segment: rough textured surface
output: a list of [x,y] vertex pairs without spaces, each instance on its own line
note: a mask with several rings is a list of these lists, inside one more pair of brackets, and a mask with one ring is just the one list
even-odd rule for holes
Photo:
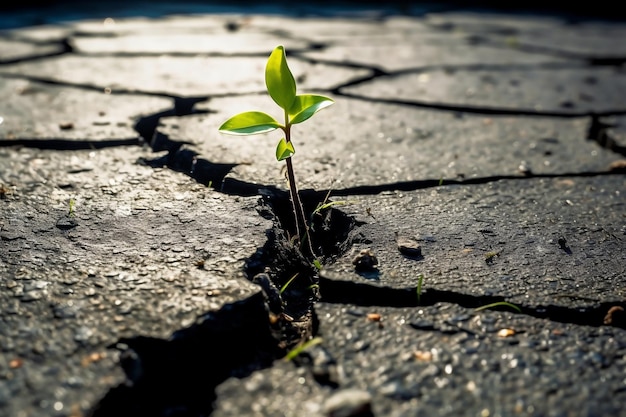
[[8,415],[42,415],[80,413],[90,408],[112,387],[124,381],[115,350],[108,350],[121,339],[139,336],[168,339],[174,332],[192,325],[200,315],[246,298],[260,305],[257,287],[245,280],[244,262],[264,243],[264,232],[271,224],[255,213],[256,199],[224,196],[166,170],[157,170],[135,161],[140,155],[151,156],[137,147],[134,154],[127,149],[113,148],[96,151],[55,151],[20,148],[2,158],[2,171],[13,188],[4,197],[0,214],[0,271],[3,289],[0,293],[3,310],[0,343],[2,347],[2,403]]
[[[626,95],[624,23],[532,15],[407,9],[395,14],[360,9],[346,14],[332,7],[311,17],[302,9],[239,9],[224,13],[187,13],[182,3],[138,16],[130,1],[114,13],[96,8],[56,16],[46,9],[13,10],[0,18],[0,91],[0,253],[0,415],[20,417],[253,416],[572,416],[619,415],[624,414],[626,357],[626,219],[625,214]],[[216,129],[232,114],[255,109],[282,116],[265,91],[263,69],[270,51],[283,43],[300,91],[330,95],[336,104],[293,129],[296,177],[309,213],[320,203],[332,204],[313,215],[315,245],[324,264],[318,274],[293,245],[293,222],[282,165],[273,158],[278,132],[247,138],[222,136]],[[291,348],[314,337],[314,343],[288,361],[283,359]]]
[[[363,390],[372,394],[373,415],[395,416],[430,415],[561,415],[566,407],[575,415],[619,415],[623,410],[624,394],[623,375],[626,340],[623,330],[572,325],[530,318],[506,312],[483,311],[477,312],[446,303],[425,307],[404,309],[376,306],[359,307],[319,303],[315,307],[321,323],[319,335],[324,343],[308,350],[298,364],[279,363],[274,367],[242,380],[232,379],[220,386],[215,416],[253,415],[322,416],[323,403],[334,392],[353,389]],[[579,369],[574,380],[567,369],[572,367]],[[372,321],[367,315],[374,313],[380,315],[380,321]],[[565,400],[572,408],[562,406]]]
[[[295,171],[301,188],[330,189],[355,193],[364,192],[355,187],[381,186],[378,190],[393,189],[393,184],[424,180],[484,178],[503,176],[526,177],[530,174],[557,174],[576,173],[582,169],[586,172],[606,172],[612,162],[620,159],[620,155],[602,151],[595,142],[586,139],[591,119],[587,117],[554,120],[543,117],[525,117],[468,115],[419,109],[393,104],[370,103],[349,98],[337,100],[335,105],[319,114],[322,123],[296,125],[291,131],[299,161]],[[239,112],[255,108],[280,118],[276,105],[266,96],[244,96],[235,98],[220,98],[198,105],[213,112],[181,118],[164,118],[158,130],[174,141],[189,143],[188,148],[211,163],[238,164],[227,176],[246,182],[287,188],[280,172],[282,165],[276,162],[273,151],[280,137],[278,133],[248,137],[222,136],[216,131],[225,119]],[[346,135],[346,123],[351,127]]]
[[89,149],[89,142],[108,142],[137,140],[138,134],[134,128],[137,121],[143,116],[169,111],[173,106],[173,101],[163,97],[146,97],[105,94],[103,89],[93,88],[68,88],[64,86],[43,84],[27,79],[17,79],[3,78],[0,82],[0,93],[13,98],[5,103],[2,114],[3,120],[0,138],[5,140],[7,145],[11,145],[11,141],[38,140],[50,140],[83,142],[68,146],[78,146]]
[[[623,191],[626,186],[623,176],[577,178],[559,178],[533,180],[501,181],[471,186],[439,187],[429,190],[384,193],[376,196],[346,198],[350,203],[342,208],[367,223],[359,228],[359,240],[348,253],[324,270],[322,274],[330,277],[406,289],[415,288],[420,273],[425,277],[425,289],[432,288],[464,294],[500,296],[519,304],[533,306],[549,304],[591,306],[604,302],[621,302],[626,296],[624,277],[626,261],[623,243],[626,232]],[[353,266],[352,257],[363,249],[371,249],[380,262],[375,274],[359,274]],[[403,255],[397,248],[396,234],[415,238],[422,246],[422,256],[417,259]],[[412,221],[416,217],[420,218],[419,226]]]

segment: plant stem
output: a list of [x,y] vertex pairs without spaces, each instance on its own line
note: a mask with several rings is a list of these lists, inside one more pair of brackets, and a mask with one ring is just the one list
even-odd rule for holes
[[[285,159],[286,163],[288,180],[296,225],[296,233],[299,239],[297,240],[306,239],[308,248],[310,255],[315,257],[310,238],[308,225],[307,225],[305,212],[301,201],[296,184],[295,175],[291,158],[291,157]],[[291,125],[289,125],[287,112],[285,112],[285,140],[288,144],[291,141],[290,132]],[[300,233],[302,229],[304,234]]]
[[293,208],[295,219],[296,233],[299,239],[301,237],[300,226],[304,226],[303,220],[298,207],[299,205],[301,208],[301,204],[295,182],[295,177],[291,157],[290,157],[285,160],[287,165],[287,170],[288,180]]

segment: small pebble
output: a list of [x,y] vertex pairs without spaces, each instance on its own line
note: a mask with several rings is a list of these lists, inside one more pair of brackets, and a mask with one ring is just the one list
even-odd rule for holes
[[362,249],[359,254],[355,256],[352,262],[355,267],[356,271],[370,271],[375,270],[378,263],[377,257],[374,254],[370,249]]
[[400,252],[404,255],[410,257],[421,257],[422,255],[421,246],[415,239],[409,238],[402,236],[397,236],[397,246]]
[[62,230],[68,230],[73,228],[77,226],[78,224],[76,220],[75,219],[68,216],[64,216],[57,221],[56,226],[58,228]]

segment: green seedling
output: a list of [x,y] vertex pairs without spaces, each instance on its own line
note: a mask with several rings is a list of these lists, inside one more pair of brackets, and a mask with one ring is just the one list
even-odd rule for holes
[[230,118],[220,126],[219,131],[226,134],[237,135],[252,135],[266,133],[278,129],[283,131],[284,137],[280,139],[277,145],[275,154],[278,161],[286,161],[287,179],[294,212],[297,238],[302,242],[303,236],[307,236],[309,250],[314,257],[312,246],[307,234],[308,228],[304,211],[298,192],[292,161],[292,157],[296,152],[291,135],[291,127],[296,124],[302,123],[319,111],[333,104],[333,100],[322,95],[304,94],[297,94],[295,80],[287,63],[285,49],[280,45],[273,50],[268,59],[265,70],[265,80],[267,91],[272,99],[283,111],[283,122],[281,123],[269,114],[258,111],[249,111],[238,114]]
[[417,304],[419,305],[420,303],[422,290],[423,280],[423,274],[420,274],[418,277],[418,283],[416,288],[417,300]]
[[314,267],[319,271],[322,270],[323,266],[319,260],[318,259],[314,259],[313,262]]
[[492,264],[495,259],[499,254],[499,253],[495,251],[491,251],[486,253],[485,254],[485,262],[488,264]]
[[522,312],[520,308],[514,304],[507,302],[501,301],[503,302],[497,302],[485,305],[482,306],[475,309],[474,311],[477,312],[487,309],[497,307],[507,307],[511,308],[519,313],[521,313]]
[[286,354],[285,358],[284,356],[285,361],[289,361],[295,358],[307,349],[315,345],[322,343],[322,338],[316,337],[305,342],[300,344]]
[[[279,293],[282,295],[284,292],[299,274],[300,273],[297,273],[294,275],[280,288]],[[319,288],[319,284],[311,284],[306,288],[310,290]],[[314,263],[316,262],[319,263],[319,261],[315,260]],[[321,269],[321,263],[320,266],[318,269]]]
[[296,273],[280,288],[279,293],[282,294],[288,287],[292,282],[299,274],[300,273]]
[[349,204],[349,202],[344,200],[338,201],[328,201],[330,196],[331,190],[329,190],[323,201],[317,205],[317,206],[310,216],[310,227],[313,231],[313,220],[314,216],[319,215],[324,211],[335,206]]
[[75,215],[75,199],[71,198],[69,200],[69,207],[68,216],[70,217],[74,217]]

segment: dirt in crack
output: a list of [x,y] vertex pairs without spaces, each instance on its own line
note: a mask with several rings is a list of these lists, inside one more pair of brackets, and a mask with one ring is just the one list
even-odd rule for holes
[[[140,336],[120,340],[111,347],[120,351],[120,363],[126,375],[126,381],[108,392],[87,415],[91,417],[128,417],[140,415],[157,416],[169,415],[206,416],[212,413],[216,387],[229,377],[245,377],[253,372],[270,366],[296,345],[316,333],[316,320],[312,306],[318,299],[318,273],[311,260],[304,257],[292,238],[294,226],[290,200],[285,192],[268,189],[260,199],[259,214],[273,220],[273,227],[267,231],[268,238],[266,244],[249,258],[245,268],[250,279],[264,286],[264,290],[240,301],[202,315],[192,326],[178,331],[167,340]],[[321,263],[329,263],[349,249],[355,220],[336,209],[328,208],[311,215],[311,237],[314,249]],[[306,210],[311,214],[324,197],[314,193],[303,193],[302,198]],[[268,304],[272,311],[268,320]]]
[[246,265],[246,272],[249,279],[262,287],[270,310],[270,320],[275,335],[280,341],[279,348],[285,353],[298,344],[315,335],[317,323],[313,307],[314,303],[319,300],[319,278],[315,260],[322,265],[332,263],[352,246],[352,236],[357,223],[355,219],[338,210],[331,207],[320,209],[321,205],[328,203],[319,193],[303,191],[300,195],[305,211],[309,216],[309,235],[315,258],[306,257],[301,250],[304,241],[299,241],[295,235],[295,218],[289,198],[286,193],[267,190],[262,193],[259,210],[261,216],[273,220],[273,227],[267,231],[267,243],[250,258]]

